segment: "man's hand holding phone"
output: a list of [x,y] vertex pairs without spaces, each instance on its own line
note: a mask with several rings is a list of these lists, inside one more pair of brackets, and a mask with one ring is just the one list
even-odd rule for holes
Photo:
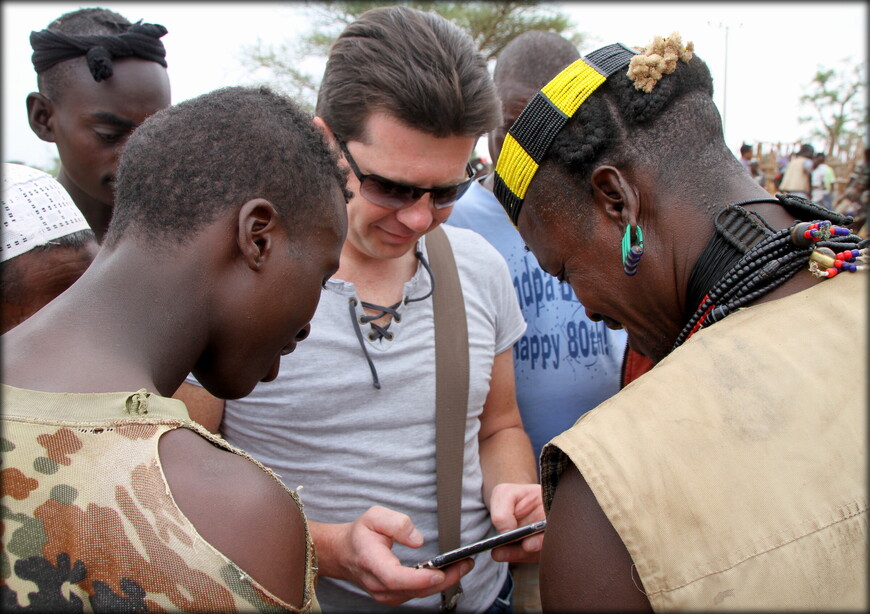
[[546,527],[546,520],[541,520],[536,522],[469,544],[448,552],[442,553],[424,562],[419,563],[414,567],[419,569],[428,568],[442,568],[485,551],[501,546],[516,542],[532,535],[543,532]]
[[543,532],[546,525],[540,486],[536,484],[519,484],[503,483],[497,485],[493,490],[490,502],[492,523],[500,534],[473,544],[466,545],[448,553],[442,553],[430,560],[417,564],[415,568],[443,568],[453,562],[469,558],[475,554],[489,550],[493,559],[500,562],[537,562],[543,541]]
[[[500,533],[545,519],[541,488],[537,483],[530,484],[500,483],[493,488],[488,504],[493,525]],[[543,533],[527,537],[519,541],[498,547],[492,550],[491,555],[494,561],[517,563],[534,563],[538,561],[544,537]]]

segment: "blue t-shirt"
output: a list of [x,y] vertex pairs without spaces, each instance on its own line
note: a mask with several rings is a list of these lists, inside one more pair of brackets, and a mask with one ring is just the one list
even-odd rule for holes
[[447,224],[471,229],[479,233],[502,254],[508,264],[517,298],[528,327],[525,334],[514,346],[517,399],[525,428],[530,438],[536,457],[550,439],[572,426],[578,417],[619,391],[621,367],[626,345],[626,332],[610,330],[601,322],[594,322],[587,318],[583,307],[568,284],[563,284],[540,268],[534,255],[526,250],[522,238],[493,194],[476,180],[453,208]]

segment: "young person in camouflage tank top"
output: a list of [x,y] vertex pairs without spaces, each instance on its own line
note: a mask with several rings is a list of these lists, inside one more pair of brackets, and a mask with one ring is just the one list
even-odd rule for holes
[[168,398],[191,370],[213,395],[237,399],[277,374],[281,358],[307,337],[323,283],[336,269],[346,230],[344,177],[311,121],[293,102],[264,88],[225,88],[161,111],[144,122],[131,137],[121,159],[113,223],[93,264],[64,294],[2,337],[2,499],[3,511],[0,601],[3,608],[170,611],[309,610],[315,603],[313,584],[316,568],[313,546],[299,499],[262,466],[191,421],[184,403]]
[[[217,612],[281,609],[284,604],[201,536],[167,491],[158,453],[159,438],[177,428],[189,428],[225,449],[238,452],[188,419],[183,403],[144,392],[108,394],[59,394],[24,390],[3,385],[4,432],[9,436],[0,438],[4,453],[3,500],[10,512],[4,519],[6,533],[4,572],[14,569],[14,577],[1,587],[3,604],[29,605],[37,610],[80,609],[87,603],[95,611],[191,610]],[[313,595],[314,553],[304,522],[307,543],[303,604],[310,604]],[[288,492],[301,510],[301,504],[295,491]]]

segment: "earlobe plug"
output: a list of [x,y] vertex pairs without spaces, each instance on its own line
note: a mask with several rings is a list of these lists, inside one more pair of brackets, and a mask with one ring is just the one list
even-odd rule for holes
[[643,234],[640,226],[636,226],[632,234],[631,224],[627,224],[622,241],[622,256],[625,274],[631,276],[636,274],[639,262],[643,254],[644,250]]

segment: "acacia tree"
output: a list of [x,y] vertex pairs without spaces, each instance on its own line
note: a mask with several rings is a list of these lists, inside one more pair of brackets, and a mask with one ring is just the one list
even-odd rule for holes
[[826,156],[846,161],[859,153],[863,154],[866,127],[867,111],[864,101],[865,81],[865,63],[860,63],[840,70],[820,67],[807,88],[807,93],[801,96],[801,103],[810,110],[810,115],[799,118],[801,123],[809,124],[811,128],[811,137],[819,137],[824,140]]
[[[359,15],[369,9],[395,3],[370,1],[357,2],[317,1],[304,3],[300,8],[311,20],[313,30],[294,41],[288,41],[278,45],[265,45],[261,42],[243,49],[243,64],[254,70],[265,69],[272,84],[290,94],[303,106],[313,109],[320,78],[300,68],[308,60],[326,57],[330,45],[346,26],[357,19]],[[473,37],[477,47],[487,60],[494,60],[505,45],[518,35],[528,30],[544,30],[561,34],[577,46],[582,43],[582,35],[571,31],[573,26],[568,16],[545,3],[534,1],[513,1],[509,2],[406,2],[402,4],[422,10],[436,12],[463,28]]]

